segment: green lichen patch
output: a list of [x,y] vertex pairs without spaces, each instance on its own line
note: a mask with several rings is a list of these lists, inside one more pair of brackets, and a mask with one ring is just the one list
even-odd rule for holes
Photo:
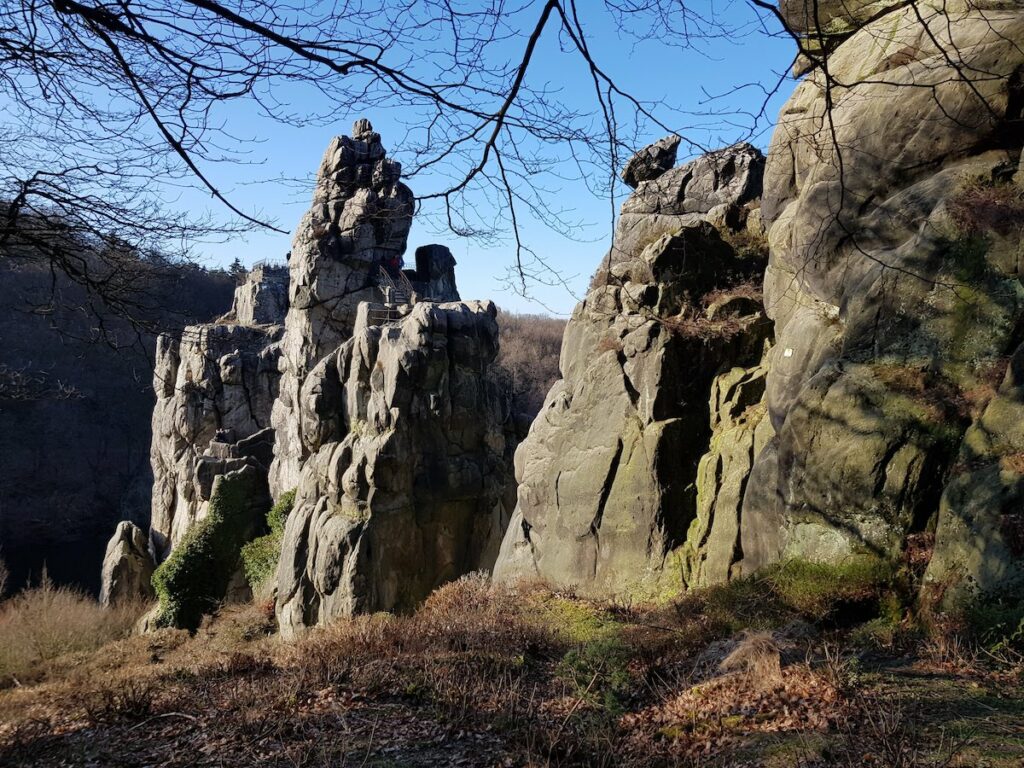
[[891,588],[895,575],[891,565],[879,557],[865,554],[851,557],[840,563],[821,563],[798,559],[790,560],[768,569],[765,576],[773,591],[786,606],[808,617],[825,618],[838,611],[854,606],[863,606],[877,610],[882,598]]
[[623,632],[624,624],[614,618],[603,608],[577,600],[554,596],[536,602],[536,613],[555,636],[567,642],[570,646],[557,664],[556,674],[573,688],[575,695],[600,711],[610,715],[618,714],[622,708],[622,699],[630,685],[629,664],[632,654]]
[[960,612],[970,634],[979,643],[993,653],[1009,652],[1018,656],[1024,649],[1024,582],[1018,581],[998,589],[972,595],[965,603]]
[[297,490],[293,489],[282,494],[278,500],[271,508],[267,514],[267,522],[272,534],[276,534],[283,535],[285,524],[288,516],[294,507],[296,492]]

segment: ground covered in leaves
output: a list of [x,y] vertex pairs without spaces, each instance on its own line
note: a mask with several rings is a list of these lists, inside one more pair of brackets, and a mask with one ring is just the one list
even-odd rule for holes
[[441,589],[412,617],[373,616],[344,621],[288,644],[276,638],[270,606],[229,607],[194,634],[171,630],[119,640],[94,651],[66,655],[0,692],[0,766],[780,766],[1019,766],[1024,764],[1024,669],[1014,652],[988,653],[949,634],[927,634],[913,627],[908,614],[874,608],[866,624],[846,620],[865,613],[854,598],[875,599],[872,595],[794,592],[776,575],[689,595],[680,602],[656,607],[593,603],[537,586],[499,587],[474,576]]

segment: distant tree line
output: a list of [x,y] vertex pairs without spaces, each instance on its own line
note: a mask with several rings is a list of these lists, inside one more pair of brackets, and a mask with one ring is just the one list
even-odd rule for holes
[[498,367],[512,399],[514,412],[518,415],[533,418],[539,412],[552,385],[560,378],[559,361],[562,338],[566,323],[563,319],[534,314],[521,314],[502,312],[499,317],[500,337],[500,349],[497,360]]

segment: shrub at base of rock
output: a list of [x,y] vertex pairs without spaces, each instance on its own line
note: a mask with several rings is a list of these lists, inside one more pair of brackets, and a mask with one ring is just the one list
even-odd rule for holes
[[181,628],[196,631],[203,616],[213,612],[225,597],[238,571],[241,549],[261,528],[269,501],[265,480],[256,468],[246,467],[220,476],[215,480],[207,515],[190,529],[165,562],[158,567],[153,576],[153,585],[160,602],[153,626]]

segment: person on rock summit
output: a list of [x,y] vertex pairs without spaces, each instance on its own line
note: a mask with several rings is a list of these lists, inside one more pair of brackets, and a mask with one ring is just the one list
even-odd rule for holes
[[404,260],[401,254],[395,253],[383,259],[383,266],[385,270],[391,278],[396,280],[400,277],[404,264]]

